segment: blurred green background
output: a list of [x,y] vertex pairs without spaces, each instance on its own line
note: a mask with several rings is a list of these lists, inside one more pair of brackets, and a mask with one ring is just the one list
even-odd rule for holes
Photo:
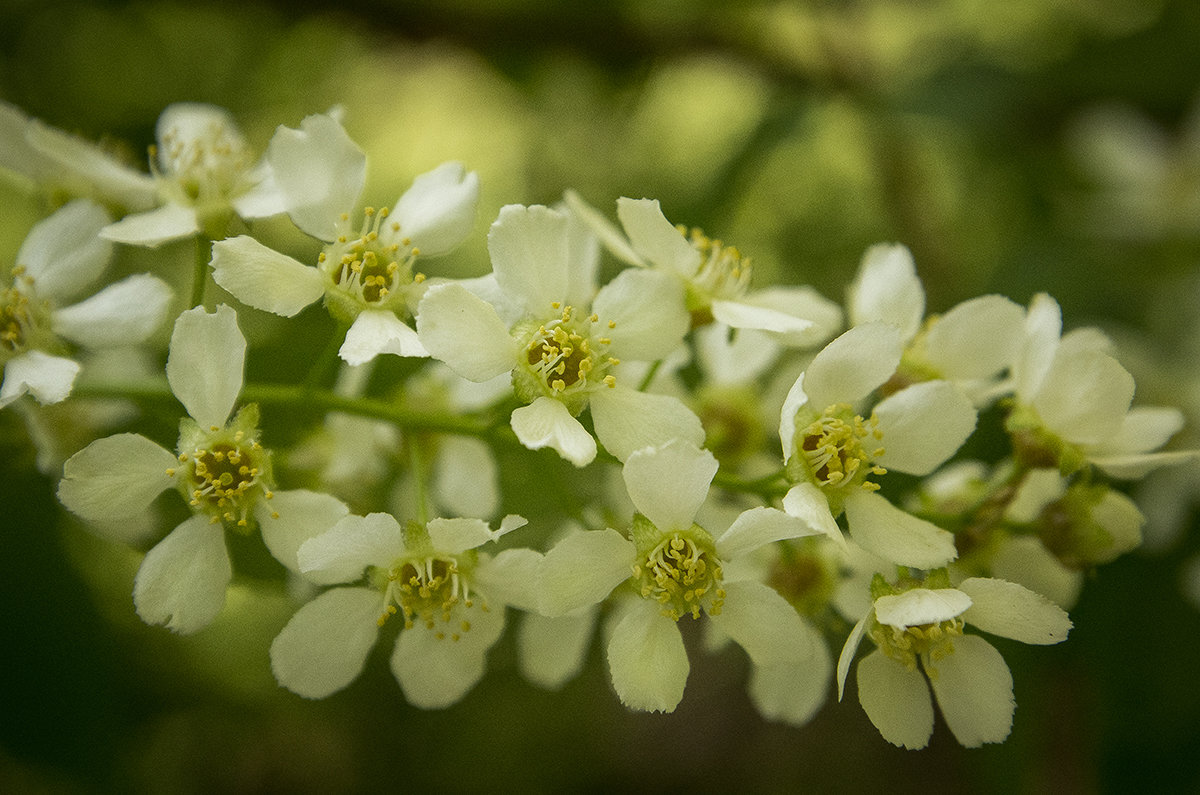
[[[569,186],[607,212],[618,195],[659,198],[668,217],[722,237],[754,257],[757,284],[801,281],[838,300],[868,244],[897,240],[911,247],[935,312],[979,293],[1000,292],[1022,303],[1041,290],[1059,298],[1068,325],[1101,324],[1119,340],[1143,402],[1176,402],[1200,424],[1200,4],[1192,0],[834,0],[806,3],[760,0],[628,0],[619,3],[492,0],[187,3],[6,0],[0,7],[0,98],[58,127],[104,142],[141,164],[159,112],[172,101],[206,101],[229,107],[260,151],[276,127],[341,104],[349,133],[369,153],[367,203],[390,203],[418,173],[455,158],[481,173],[483,192],[476,234],[447,266],[464,276],[488,271],[484,231],[503,203],[554,203]],[[492,652],[490,674],[460,705],[432,714],[407,707],[387,669],[383,643],[353,687],[324,702],[308,703],[274,686],[265,649],[295,608],[281,589],[234,588],[222,619],[197,637],[182,639],[138,621],[128,596],[140,554],[97,540],[62,514],[53,497],[53,480],[37,474],[23,424],[11,410],[0,416],[0,638],[0,791],[346,792],[370,789],[573,791],[1200,791],[1200,611],[1185,598],[1187,562],[1200,551],[1195,525],[1195,476],[1152,476],[1146,488],[1149,548],[1102,569],[1085,587],[1069,642],[1045,649],[997,642],[1014,671],[1018,706],[1012,738],[1002,746],[963,751],[941,724],[924,752],[901,752],[882,741],[852,697],[799,730],[763,722],[746,699],[744,658],[695,654],[685,701],[669,716],[627,713],[610,693],[598,644],[583,675],[558,693],[541,692],[518,678],[511,633]],[[17,186],[0,182],[0,255],[8,261],[45,206]],[[1198,444],[1195,429],[1175,445]]]

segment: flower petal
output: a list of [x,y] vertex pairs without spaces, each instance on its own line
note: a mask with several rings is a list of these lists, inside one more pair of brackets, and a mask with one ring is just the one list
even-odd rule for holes
[[104,227],[98,234],[105,240],[134,246],[157,247],[165,243],[189,237],[196,234],[200,231],[199,219],[194,208],[176,204],[167,204],[155,209],[128,215],[116,222]]
[[636,509],[648,518],[663,533],[690,528],[699,509],[707,497],[709,486],[719,466],[712,453],[685,442],[677,440],[660,447],[639,449],[629,455],[623,469],[623,476],[627,491]]
[[964,620],[983,631],[1029,644],[1046,645],[1063,642],[1073,625],[1065,611],[1045,597],[1018,584],[999,579],[977,577],[965,579],[958,588],[970,597],[973,604],[962,616]]
[[804,387],[805,373],[802,372],[790,388],[781,408],[779,434],[781,441],[782,453],[785,464],[789,461],[794,451],[796,416],[800,408],[809,404],[809,399]]
[[1077,444],[1099,444],[1119,431],[1132,401],[1135,386],[1132,376],[1111,356],[1093,349],[1085,349],[1072,353],[1062,345],[1031,404],[1047,427],[1068,441]]
[[483,559],[473,572],[473,585],[488,597],[489,607],[494,610],[506,605],[525,611],[537,611],[539,602],[538,579],[541,562],[543,558],[542,553],[528,548],[519,547],[504,550],[489,559]]
[[877,321],[887,323],[897,328],[903,340],[911,340],[920,328],[925,308],[925,296],[923,286],[917,275],[911,254],[907,248],[898,244],[878,244],[865,251],[856,279],[849,289],[848,305],[851,324],[855,326]]
[[581,467],[591,462],[597,454],[596,442],[577,419],[573,417],[563,404],[549,397],[541,396],[529,405],[513,410],[510,420],[513,430],[522,444],[529,449],[538,449],[550,447],[576,466]]
[[927,475],[951,457],[975,430],[977,413],[970,399],[949,381],[927,381],[910,386],[886,398],[875,407],[874,416],[878,418],[884,452],[874,459],[887,468],[915,475]]
[[[743,312],[753,309],[756,319],[752,327],[770,332],[776,340],[791,347],[810,348],[826,342],[843,327],[843,314],[839,305],[826,298],[812,288],[804,286],[777,286],[754,291],[744,295],[737,303],[741,307],[733,311]],[[725,319],[732,308],[728,302],[714,300],[711,309],[717,320],[739,328],[749,328]],[[767,316],[764,312],[774,313]]]
[[254,512],[265,545],[275,558],[293,572],[300,572],[297,556],[299,549],[304,542],[328,531],[350,512],[343,502],[330,495],[306,490],[275,491],[271,500],[261,500],[255,505]]
[[799,661],[766,666],[754,665],[748,685],[748,694],[762,716],[767,719],[786,723],[793,726],[805,725],[826,701],[833,664],[830,653],[823,637],[805,622],[803,643],[811,649],[811,653]]
[[632,248],[622,232],[605,216],[582,199],[578,193],[569,189],[563,193],[565,204],[591,231],[606,249],[617,258],[629,265],[644,266],[645,262]]
[[52,356],[37,350],[29,350],[3,364],[3,382],[0,386],[0,408],[6,406],[29,391],[43,405],[62,402],[70,395],[76,377],[81,368],[78,362],[64,357]]
[[378,636],[378,620],[384,614],[385,602],[380,591],[364,588],[334,588],[320,595],[300,608],[270,645],[271,669],[280,685],[305,698],[324,698],[346,687],[359,675]]
[[788,514],[802,520],[814,530],[835,541],[843,550],[848,545],[843,534],[831,512],[828,500],[820,488],[811,483],[803,482],[792,487],[782,500],[784,509]]
[[489,445],[480,439],[445,435],[439,439],[432,469],[432,487],[436,503],[454,515],[484,518],[494,516],[500,508],[499,476],[495,457]]
[[348,514],[326,532],[302,543],[297,554],[298,569],[313,581],[325,584],[350,581],[359,578],[367,566],[387,567],[405,552],[402,529],[394,517],[384,513],[373,513],[363,517]]
[[179,464],[176,456],[145,437],[130,433],[124,433],[95,440],[63,464],[63,477],[58,486],[58,498],[72,513],[91,521],[105,521],[135,516],[145,511],[159,494],[174,484],[171,474]]
[[945,378],[956,381],[989,378],[997,374],[1011,363],[1023,342],[1025,313],[1022,307],[1001,295],[985,295],[961,303],[937,319],[928,330],[925,339],[926,354],[930,363]]
[[867,627],[873,616],[873,612],[869,611],[853,627],[846,640],[840,653],[837,668],[837,684],[838,702],[843,699],[845,682],[850,668],[866,631]]
[[874,601],[876,619],[882,624],[903,629],[926,624],[936,624],[962,615],[972,604],[972,598],[962,591],[951,588],[938,589],[914,588],[899,594],[881,596]]
[[69,299],[97,280],[108,266],[112,253],[112,244],[97,235],[111,220],[102,206],[88,199],[75,199],[32,227],[18,251],[15,264],[25,268],[25,274],[33,279],[39,296],[59,300]]
[[164,624],[170,629],[181,634],[190,634],[203,628],[213,621],[224,605],[227,587],[232,577],[232,571],[224,539],[224,527],[219,524],[212,524],[207,516],[194,516],[181,524],[147,554],[135,578],[133,597],[138,614],[147,624]]
[[226,305],[219,305],[214,314],[210,314],[201,306],[183,312],[175,321],[166,368],[166,374],[172,390],[192,418],[203,427],[224,426],[241,390],[246,342],[238,327],[236,312]]
[[160,327],[172,295],[171,290],[164,281],[147,274],[135,274],[109,286],[82,302],[53,312],[52,322],[55,333],[79,345],[92,348],[134,344],[144,341]]
[[941,567],[957,557],[954,536],[947,531],[897,508],[878,494],[862,491],[850,494],[845,501],[845,510],[851,538],[869,551],[899,565],[928,569]]
[[366,156],[349,137],[338,121],[328,115],[313,115],[304,119],[299,130],[280,126],[270,142],[267,158],[291,219],[304,232],[327,242],[335,240],[338,217],[354,208],[365,184]]
[[577,613],[552,618],[530,613],[524,616],[518,633],[518,665],[522,675],[535,685],[556,691],[583,669],[598,609],[593,607]]
[[699,418],[678,399],[672,396],[644,393],[618,383],[614,388],[598,390],[592,394],[589,402],[591,414],[598,439],[611,454],[623,461],[636,450],[649,446],[659,446],[677,439],[699,447],[704,443],[704,430]]
[[871,721],[880,732],[884,739],[896,746],[912,749],[924,748],[928,743],[934,724],[933,707],[925,677],[917,670],[911,671],[901,664],[889,658],[882,651],[875,651],[860,661],[857,668],[857,680],[859,701]]
[[814,359],[804,373],[804,388],[814,409],[818,411],[838,403],[855,403],[888,380],[893,374],[900,361],[903,347],[901,339],[895,327],[882,323],[872,323],[853,327],[829,343]]
[[1033,591],[1046,597],[1064,609],[1070,609],[1077,601],[1084,582],[1083,572],[1065,567],[1058,558],[1048,551],[1038,537],[1020,536],[1006,541],[995,554],[992,561],[992,573],[996,577],[1020,584]]
[[622,359],[651,361],[664,358],[680,345],[691,324],[690,314],[686,309],[682,284],[678,280],[660,272],[637,269],[630,269],[622,272],[599,291],[591,306],[602,324],[612,324],[611,328],[604,329],[603,334],[611,339],[611,352]]
[[938,704],[951,731],[963,746],[971,748],[987,743],[1001,742],[1010,734],[1015,704],[1012,688],[1013,681],[1008,667],[1000,653],[979,636],[964,635],[954,640],[954,651],[936,662],[936,674],[929,677]]
[[693,276],[701,264],[701,255],[687,240],[681,232],[664,217],[658,200],[644,199],[636,200],[623,197],[617,200],[617,214],[635,252],[650,263],[686,278]]
[[446,162],[432,170],[416,177],[411,186],[400,198],[394,208],[393,217],[401,223],[400,234],[411,240],[423,256],[433,256],[447,252],[459,245],[471,231],[474,222],[479,193],[479,178],[476,172],[467,172],[462,164],[457,162]]
[[509,334],[508,328],[491,304],[475,296],[460,284],[449,283],[432,286],[422,298],[417,314],[416,323],[420,340],[431,356],[443,362],[461,376],[472,381],[483,382],[512,370],[517,365],[518,345]]
[[325,287],[323,278],[318,270],[265,246],[249,236],[242,235],[213,243],[212,264],[214,281],[240,301],[252,307],[286,317],[292,317],[324,295]]
[[543,206],[505,205],[500,211],[488,234],[488,248],[497,282],[506,295],[522,300],[527,310],[539,316],[552,311],[551,303],[566,300],[570,288],[569,272],[571,265],[568,255],[568,220],[566,216]]
[[615,530],[607,529],[600,531],[577,531],[568,535],[548,551],[542,559],[538,576],[539,612],[548,617],[558,617],[600,602],[607,598],[615,587],[630,578],[636,550],[631,542]]
[[379,355],[387,353],[405,357],[426,357],[430,355],[421,342],[416,331],[399,319],[390,309],[369,309],[361,312],[347,331],[344,343],[339,350],[339,357],[352,366],[365,364]]
[[391,669],[409,703],[422,709],[435,709],[447,707],[459,701],[482,677],[486,668],[486,653],[503,632],[505,613],[499,609],[488,612],[475,609],[461,613],[469,618],[470,630],[461,633],[457,642],[448,636],[439,638],[442,629],[430,630],[419,624],[401,632],[390,660]]
[[690,666],[680,632],[674,621],[658,612],[656,604],[643,601],[632,606],[616,626],[606,651],[613,685],[622,703],[630,709],[652,711],[672,712],[682,698]]
[[804,621],[791,604],[774,590],[763,583],[748,580],[739,582],[727,582],[723,585],[726,595],[720,612],[708,614],[710,619],[744,649],[756,665],[775,665],[804,660],[813,651],[807,642],[810,638]]
[[776,541],[817,534],[823,532],[805,520],[776,509],[767,507],[755,507],[742,512],[716,542],[718,553],[722,560],[730,560]]
[[507,532],[522,526],[526,523],[521,517],[509,516],[500,530],[494,532],[484,520],[472,518],[436,518],[429,521],[427,527],[431,542],[436,551],[451,555],[457,555],[463,552],[499,538],[503,532]]

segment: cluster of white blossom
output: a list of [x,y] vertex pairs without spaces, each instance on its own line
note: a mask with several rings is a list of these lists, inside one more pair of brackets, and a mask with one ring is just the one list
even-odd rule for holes
[[[750,659],[749,697],[767,719],[804,724],[855,669],[859,703],[886,740],[908,748],[924,747],[934,728],[934,702],[963,746],[1000,742],[1010,733],[1015,706],[1011,673],[999,652],[974,630],[1037,645],[1063,642],[1084,575],[1140,544],[1141,511],[1115,484],[1194,458],[1191,452],[1160,450],[1183,424],[1177,408],[1133,406],[1134,382],[1097,329],[1064,330],[1058,303],[1042,294],[1024,306],[995,294],[927,315],[924,288],[903,245],[868,249],[842,306],[805,287],[752,288],[751,260],[735,247],[669,222],[655,200],[618,198],[615,222],[570,191],[556,207],[505,205],[486,235],[493,272],[473,280],[425,276],[428,259],[455,250],[474,230],[480,179],[456,162],[423,173],[390,207],[362,207],[367,159],[332,112],[279,128],[259,161],[226,111],[189,103],[162,113],[147,175],[91,145],[0,106],[0,165],[63,206],[33,228],[0,287],[0,405],[17,404],[32,419],[41,405],[97,397],[179,402],[184,411],[174,449],[129,431],[95,439],[61,464],[60,503],[105,537],[146,544],[169,489],[183,497],[179,524],[148,550],[132,588],[141,619],[185,634],[201,630],[219,615],[236,568],[228,536],[259,537],[303,603],[268,650],[279,685],[307,698],[326,698],[352,683],[382,634],[395,644],[390,665],[407,700],[426,709],[453,705],[480,680],[512,609],[522,613],[517,640],[521,670],[533,684],[556,689],[582,669],[598,624],[614,692],[630,709],[673,711],[684,696],[691,645],[713,652],[732,639]],[[244,381],[247,346],[236,307],[206,301],[209,277],[239,304],[290,318],[320,300],[334,321],[332,346],[343,363],[337,379],[324,361],[282,385]],[[101,279],[115,244],[150,247],[197,236],[205,256],[192,283],[171,287],[156,275],[131,275],[70,306],[64,306]],[[86,347],[147,346],[176,308],[163,378],[132,382],[103,367],[71,397]],[[549,449],[602,485],[572,498],[580,510],[554,518],[507,515],[495,454],[503,446],[524,501],[561,488],[574,469],[527,450]],[[281,213],[322,247],[307,263],[259,242],[250,220]],[[308,428],[275,428],[261,418],[256,395],[318,420]],[[395,384],[372,379],[374,360],[385,353],[417,360]],[[956,458],[986,412],[1003,430]],[[600,285],[602,251],[627,267]]]

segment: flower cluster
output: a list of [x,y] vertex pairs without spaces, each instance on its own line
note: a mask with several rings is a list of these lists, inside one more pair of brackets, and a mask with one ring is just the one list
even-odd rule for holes
[[[901,244],[870,247],[841,305],[807,287],[754,285],[751,258],[738,247],[668,220],[657,200],[618,198],[615,221],[570,190],[556,206],[504,205],[486,232],[492,272],[469,280],[439,275],[437,262],[474,233],[480,178],[454,161],[428,170],[389,206],[364,206],[367,158],[332,111],[277,130],[259,160],[226,110],[187,103],[164,111],[146,174],[117,162],[97,148],[2,107],[5,165],[51,196],[79,196],[33,227],[0,288],[0,407],[12,404],[31,417],[49,403],[102,396],[184,409],[173,439],[156,438],[152,425],[98,432],[62,464],[58,500],[99,534],[147,550],[131,589],[139,617],[183,634],[199,631],[218,618],[247,546],[264,549],[275,576],[301,604],[263,656],[281,686],[307,699],[327,698],[354,682],[386,634],[392,671],[407,701],[424,709],[452,706],[485,677],[489,654],[518,610],[518,664],[532,684],[555,689],[581,670],[597,627],[615,695],[632,710],[673,711],[685,696],[691,656],[734,643],[749,660],[748,697],[766,718],[802,725],[850,681],[866,714],[888,742],[915,749],[930,741],[936,707],[963,746],[1004,741],[1015,717],[1014,680],[1001,654],[977,631],[1044,646],[1065,641],[1084,576],[1139,545],[1143,515],[1121,484],[1195,459],[1194,452],[1162,449],[1183,424],[1177,408],[1133,405],[1135,383],[1100,330],[1065,330],[1058,303],[1042,293],[1023,306],[1001,295],[984,295],[931,315],[912,255]],[[291,319],[319,301],[333,320],[305,371],[266,381],[256,374],[241,327],[253,309]],[[131,275],[67,306],[101,277],[117,245],[155,247],[194,236],[204,256],[189,288],[170,288],[163,275]],[[81,356],[82,348],[132,346],[155,362],[169,306],[175,311],[163,370],[136,381]],[[312,253],[294,255],[250,224],[272,214],[313,240]],[[402,367],[377,367],[383,354],[403,357]],[[233,306],[209,297],[220,286]]]

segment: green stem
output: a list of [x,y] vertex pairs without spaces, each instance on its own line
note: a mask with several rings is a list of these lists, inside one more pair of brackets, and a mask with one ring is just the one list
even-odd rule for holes
[[412,472],[413,485],[416,514],[416,520],[422,525],[427,524],[429,518],[428,503],[428,495],[426,485],[426,472],[423,458],[420,448],[420,439],[409,437],[406,441],[410,465]]
[[213,241],[201,233],[195,237],[195,256],[190,307],[195,307],[203,305],[205,296],[209,265],[212,255],[212,249]]
[[638,391],[644,392],[650,386],[662,363],[661,359],[654,361],[642,380],[638,387]]
[[326,345],[311,367],[303,383],[303,388],[310,392],[315,390],[325,381],[331,367],[337,360],[340,348],[344,342],[349,325],[338,322]]
[[722,470],[718,470],[711,484],[726,490],[761,496],[768,502],[787,493],[791,486],[782,470],[763,477],[752,479],[746,479]]

